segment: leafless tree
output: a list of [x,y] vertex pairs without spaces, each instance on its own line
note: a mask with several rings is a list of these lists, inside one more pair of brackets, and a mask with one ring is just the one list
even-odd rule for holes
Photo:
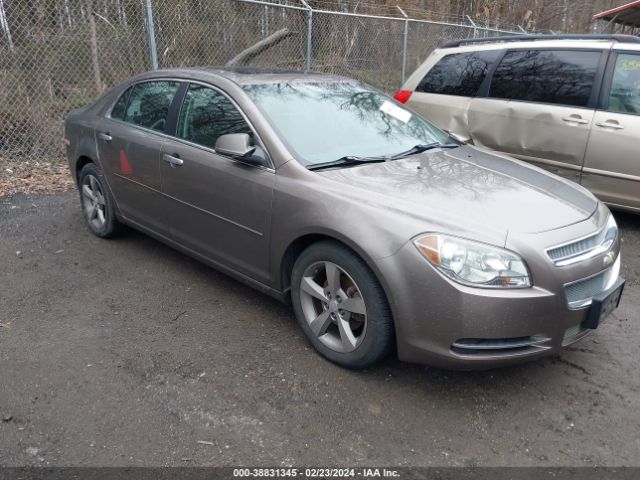
[[93,0],[85,0],[85,5],[89,26],[89,32],[91,51],[91,58],[96,92],[99,94],[102,90],[102,84],[98,54],[97,33],[93,7]]
[[4,0],[0,0],[0,25],[6,38],[10,51],[13,52],[14,50],[14,46],[9,25],[8,22],[6,13],[4,5]]

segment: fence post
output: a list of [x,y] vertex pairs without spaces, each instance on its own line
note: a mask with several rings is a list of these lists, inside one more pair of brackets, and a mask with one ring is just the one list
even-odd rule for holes
[[152,66],[153,70],[158,70],[157,50],[154,27],[152,5],[151,0],[146,0],[146,6],[147,28],[149,46]]
[[301,2],[307,10],[308,23],[307,28],[307,42],[306,63],[305,70],[310,72],[312,63],[312,39],[313,17],[313,10],[311,6],[304,0],[300,0]]
[[400,12],[404,18],[403,48],[402,60],[401,75],[401,86],[405,84],[406,70],[407,61],[408,37],[408,33],[409,23],[408,16],[400,6],[396,5],[397,8]]
[[477,38],[477,26],[475,22],[473,21],[469,15],[466,15],[466,17],[473,27],[473,38]]

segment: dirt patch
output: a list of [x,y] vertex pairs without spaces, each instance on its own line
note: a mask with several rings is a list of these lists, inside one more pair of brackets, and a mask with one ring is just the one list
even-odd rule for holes
[[17,161],[12,161],[0,158],[0,197],[8,195],[12,195],[19,192],[26,193],[52,193],[64,191],[74,188],[74,181],[70,174],[68,166],[65,162],[56,161],[52,162],[40,161],[29,161],[25,160]]
[[[640,217],[616,212],[622,243],[622,274],[628,281],[619,308],[590,335],[563,351],[560,361],[553,358],[486,372],[451,372],[402,363],[392,357],[373,368],[356,372],[342,369],[316,355],[303,336],[289,308],[144,235],[128,229],[116,240],[102,240],[91,234],[85,223],[76,191],[50,195],[18,195],[0,200],[0,387],[0,465],[5,466],[75,466],[164,466],[295,465],[366,466],[370,465],[495,467],[502,466],[540,467],[561,466],[587,467],[563,478],[613,478],[593,466],[640,466],[640,395],[640,321]],[[537,470],[530,474],[510,475],[514,478],[540,478]]]

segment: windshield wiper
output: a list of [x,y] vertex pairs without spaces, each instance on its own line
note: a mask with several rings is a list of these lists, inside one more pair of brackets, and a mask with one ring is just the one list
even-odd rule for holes
[[333,161],[313,164],[306,167],[310,170],[317,170],[348,165],[350,166],[354,165],[370,163],[376,163],[383,162],[387,159],[384,157],[365,157],[349,156],[345,156]]
[[372,157],[345,156],[333,161],[313,164],[306,167],[310,170],[316,170],[344,166],[351,166],[359,164],[372,163],[376,163],[403,158],[412,155],[436,148],[455,148],[461,145],[457,143],[445,143],[436,142],[428,144],[419,144],[406,151],[393,155],[378,156]]
[[416,145],[410,149],[400,153],[390,156],[389,159],[398,159],[417,154],[429,150],[436,148],[455,148],[460,146],[460,144],[454,143],[445,143],[436,142],[428,144],[420,144]]

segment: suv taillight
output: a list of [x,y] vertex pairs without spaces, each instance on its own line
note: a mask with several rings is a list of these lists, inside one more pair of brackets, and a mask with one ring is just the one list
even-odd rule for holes
[[413,92],[411,91],[404,90],[400,90],[398,91],[397,91],[394,97],[397,101],[403,104],[404,104],[408,101],[411,96]]

